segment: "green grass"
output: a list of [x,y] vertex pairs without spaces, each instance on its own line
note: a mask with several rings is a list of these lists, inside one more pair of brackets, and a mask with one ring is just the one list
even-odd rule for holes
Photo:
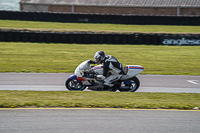
[[200,75],[200,54],[199,56],[200,46],[159,46],[137,45],[92,45],[70,44],[58,44],[22,43],[4,42],[0,42],[0,72],[74,72],[75,68],[83,61],[89,59],[93,59],[94,53],[99,50],[104,50],[106,54],[114,55],[123,65],[141,65],[145,68],[142,74],[156,74],[179,75]]
[[[100,45],[56,44],[34,43],[26,43],[0,42],[0,72],[73,72],[77,65],[83,61],[88,59],[92,59],[95,52],[99,50],[104,50],[108,54],[115,56],[123,65],[135,64],[144,66],[143,74],[156,74],[179,75],[200,75],[200,54],[199,56],[200,46],[158,46],[136,45],[106,45],[104,44]],[[172,93],[125,93],[103,92],[90,92],[82,91],[84,92],[61,91],[56,92],[20,91],[0,91],[0,108],[31,107],[57,107],[74,108],[78,107],[85,108],[115,108],[138,109],[191,109],[195,107],[200,107],[200,94]],[[178,26],[144,25],[131,25],[109,24],[94,24],[72,23],[33,22],[29,21],[22,21],[0,20],[0,29],[12,29],[46,31],[77,31],[100,32],[134,32],[157,33],[200,33],[200,26]]]
[[62,31],[76,31],[103,32],[136,32],[155,33],[200,33],[200,26],[185,26],[159,25],[133,25],[113,24],[102,24],[82,23],[66,23],[48,22],[44,22],[28,21],[24,21],[4,20],[0,20],[0,28],[3,29],[19,29],[34,30],[47,31],[45,30]]
[[192,109],[195,107],[200,107],[200,94],[174,93],[137,93],[128,92],[130,93],[104,92],[89,92],[85,91],[81,92],[65,91],[56,91],[58,92],[50,91],[41,92],[37,91],[0,91],[0,108],[4,108],[25,107],[57,107],[74,108],[78,107],[83,108],[115,108],[138,109]]

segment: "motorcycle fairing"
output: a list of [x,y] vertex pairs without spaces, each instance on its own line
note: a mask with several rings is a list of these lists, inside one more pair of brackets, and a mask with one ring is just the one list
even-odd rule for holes
[[128,65],[128,68],[131,69],[139,69],[143,70],[145,69],[141,66],[139,66],[133,65],[135,66]]
[[102,66],[96,66],[92,68],[93,70],[102,69]]

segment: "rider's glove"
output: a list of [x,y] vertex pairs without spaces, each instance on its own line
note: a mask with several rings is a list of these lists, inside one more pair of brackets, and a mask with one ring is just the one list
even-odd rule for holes
[[91,64],[95,64],[97,62],[90,60],[92,59],[88,60],[88,63]]
[[97,79],[104,80],[105,80],[105,76],[101,75],[97,75]]

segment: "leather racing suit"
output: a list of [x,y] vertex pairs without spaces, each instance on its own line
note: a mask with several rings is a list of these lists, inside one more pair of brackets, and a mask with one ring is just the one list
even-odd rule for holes
[[105,76],[106,77],[104,81],[104,85],[112,87],[115,85],[113,84],[112,83],[120,79],[124,73],[122,64],[114,57],[110,55],[106,55],[106,57],[103,63],[103,76]]

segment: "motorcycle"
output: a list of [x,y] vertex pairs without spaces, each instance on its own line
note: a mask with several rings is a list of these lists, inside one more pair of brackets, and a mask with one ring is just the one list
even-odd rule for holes
[[103,80],[99,79],[97,75],[102,75],[103,73],[103,67],[102,65],[92,66],[89,64],[89,60],[87,60],[83,62],[75,69],[75,73],[68,78],[65,83],[66,88],[69,90],[82,91],[87,88],[87,89],[91,90],[100,91],[115,91],[119,90],[121,92],[134,92],[138,89],[140,85],[140,81],[139,80],[136,76],[144,70],[145,69],[141,66],[137,65],[127,65],[124,67],[124,71],[125,75],[122,76],[118,81],[114,82],[114,86],[105,88],[103,85]]

